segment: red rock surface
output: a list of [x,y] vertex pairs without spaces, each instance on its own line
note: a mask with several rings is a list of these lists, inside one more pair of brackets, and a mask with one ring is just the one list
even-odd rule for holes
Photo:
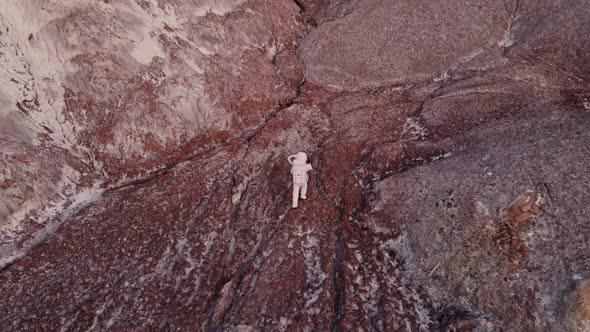
[[[441,1],[189,1],[143,0],[115,1],[11,0],[0,3],[0,147],[0,253],[1,331],[279,330],[462,331],[583,331],[588,326],[587,285],[590,276],[589,219],[590,185],[590,33],[590,7],[586,1]],[[307,201],[292,211],[287,155],[306,150],[313,164]]]

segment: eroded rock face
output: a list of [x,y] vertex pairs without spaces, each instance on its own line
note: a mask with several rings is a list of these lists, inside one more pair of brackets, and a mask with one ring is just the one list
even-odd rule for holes
[[[588,64],[590,7],[587,1],[485,1],[462,3],[431,1],[118,1],[27,1],[0,3],[1,114],[0,250],[2,330],[345,330],[408,331],[583,330],[587,325],[587,280],[590,276],[588,212],[590,177],[590,68]],[[292,211],[287,155],[306,150],[313,164],[307,200]]]
[[588,280],[584,281],[580,282],[578,286],[573,295],[572,307],[570,313],[570,319],[571,319],[569,328],[576,331],[582,331],[590,329],[590,284]]
[[303,69],[294,53],[293,42],[301,35],[302,27],[298,18],[298,7],[290,1],[277,2],[271,7],[262,2],[226,1],[119,1],[115,2],[73,1],[6,1],[1,8],[3,77],[3,135],[3,163],[6,177],[0,214],[2,220],[2,256],[10,255],[31,232],[28,228],[46,228],[47,206],[71,207],[70,197],[83,195],[94,198],[102,192],[97,186],[124,180],[130,171],[137,178],[138,169],[166,167],[159,159],[206,136],[217,136],[231,130],[245,136],[282,104],[293,98],[294,88],[303,78]]
[[385,1],[359,1],[353,11],[340,19],[323,24],[309,34],[302,45],[301,53],[307,69],[308,81],[341,89],[349,89],[359,86],[364,87],[407,83],[431,77],[470,59],[486,48],[499,43],[503,38],[512,16],[503,0],[490,1],[460,2],[437,2],[423,1],[401,2]]

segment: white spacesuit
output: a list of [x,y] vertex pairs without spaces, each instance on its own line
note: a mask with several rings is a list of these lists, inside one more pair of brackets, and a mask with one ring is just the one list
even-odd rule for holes
[[293,179],[293,202],[292,207],[297,208],[299,193],[301,191],[301,198],[306,200],[307,185],[308,177],[307,172],[312,170],[311,164],[307,164],[307,156],[304,152],[300,152],[295,155],[288,156],[288,162],[292,165],[291,172]]

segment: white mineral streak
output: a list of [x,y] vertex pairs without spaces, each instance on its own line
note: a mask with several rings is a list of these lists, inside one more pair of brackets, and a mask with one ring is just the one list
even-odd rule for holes
[[0,235],[5,236],[7,239],[0,248],[0,269],[18,260],[28,253],[31,248],[43,242],[57,231],[61,225],[81,209],[95,202],[100,199],[102,193],[97,186],[81,191],[71,199],[63,199],[61,203],[43,210],[40,214],[37,219],[45,228],[35,234],[32,239],[28,241],[26,246],[22,248],[16,248],[12,246],[10,240],[20,228],[18,224],[9,224],[0,228]]
[[[88,183],[86,188],[79,188],[82,174],[68,163],[74,160],[93,167],[99,178],[107,176],[102,163],[96,160],[97,152],[117,159],[123,156],[145,156],[145,137],[150,137],[160,146],[178,145],[206,130],[224,130],[231,119],[227,110],[215,105],[216,101],[205,92],[204,80],[209,58],[223,52],[226,57],[240,55],[245,49],[262,47],[244,36],[240,43],[232,43],[232,49],[224,48],[227,31],[218,30],[220,40],[199,40],[189,30],[191,26],[210,15],[225,15],[240,8],[245,0],[210,0],[182,1],[162,6],[155,0],[147,1],[147,6],[141,7],[136,1],[124,0],[107,3],[93,0],[2,0],[0,6],[0,116],[0,189],[0,227],[0,265],[4,266],[26,253],[26,248],[16,249],[14,244],[25,222],[34,222],[45,227],[35,238],[44,239],[57,228],[49,225],[60,215],[69,213],[92,192],[91,197],[101,196],[96,183]],[[116,110],[128,121],[118,121],[112,125],[113,140],[97,147],[80,143],[81,136],[95,133],[89,109],[76,110],[78,119],[66,113],[64,95],[66,88],[85,93],[98,103],[113,104],[121,92],[102,74],[110,64],[94,60],[91,78],[82,74],[83,68],[74,59],[80,56],[95,58],[97,53],[112,57],[130,75],[141,73],[141,79],[156,87],[157,114],[146,114],[146,105],[139,105],[123,110]],[[162,45],[162,38],[184,43],[174,54],[184,65],[170,65],[172,51]],[[162,73],[157,75],[145,69],[158,59],[163,62]],[[19,163],[13,161],[26,150],[27,156],[34,155],[31,161]],[[100,109],[101,113],[114,110]]]

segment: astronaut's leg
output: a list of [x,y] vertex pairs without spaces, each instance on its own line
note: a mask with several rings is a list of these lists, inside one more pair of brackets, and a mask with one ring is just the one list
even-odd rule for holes
[[292,207],[297,209],[299,192],[301,184],[295,183],[293,183],[293,198]]
[[301,199],[304,199],[305,201],[306,197],[307,187],[307,183],[301,185]]

